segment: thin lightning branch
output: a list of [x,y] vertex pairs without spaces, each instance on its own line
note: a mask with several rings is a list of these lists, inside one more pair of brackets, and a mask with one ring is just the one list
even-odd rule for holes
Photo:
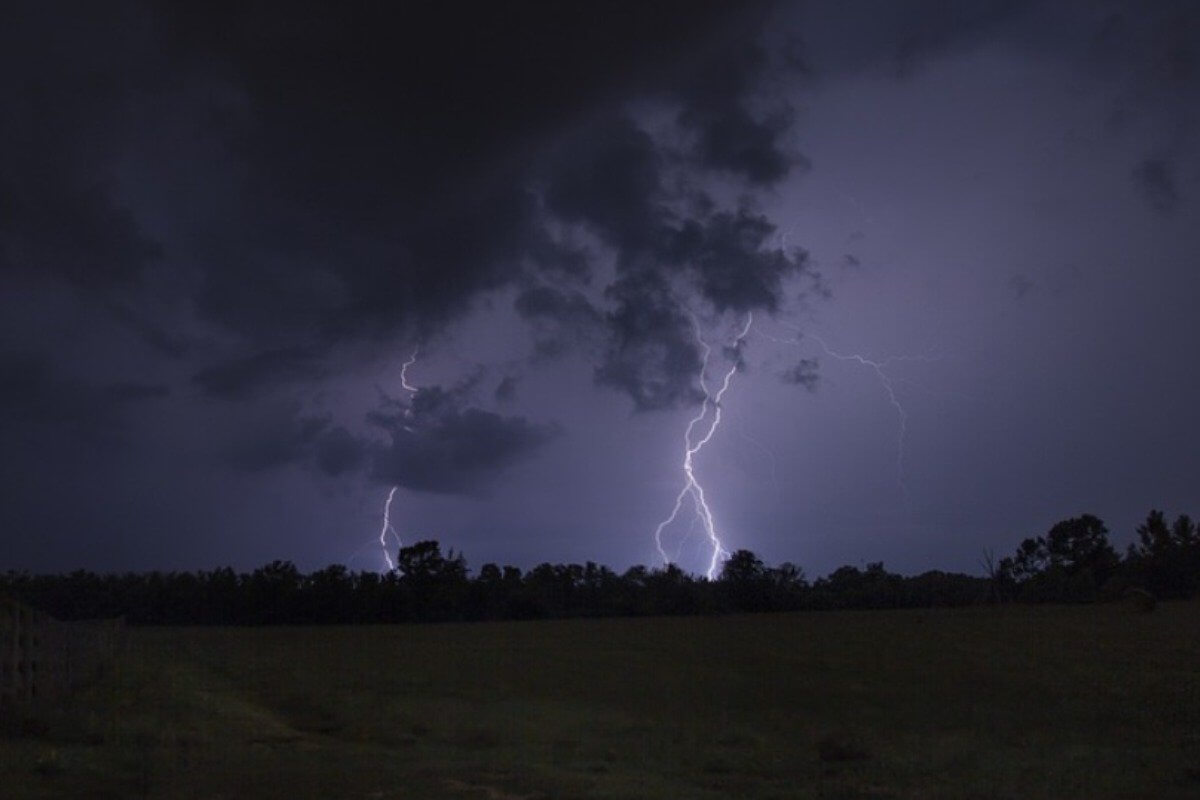
[[881,362],[867,358],[859,354],[844,354],[833,351],[821,337],[809,333],[810,338],[817,342],[823,351],[831,357],[842,361],[855,362],[873,369],[891,404],[896,411],[898,420],[897,439],[897,480],[906,504],[911,500],[909,490],[905,480],[904,461],[908,419],[906,410],[897,395],[891,379],[884,370],[886,364],[899,359],[891,358]]
[[399,537],[390,521],[390,515],[392,502],[399,486],[393,486],[390,490],[387,497],[384,508],[382,524],[379,536],[379,541],[384,558],[387,564],[388,572],[394,571],[396,566],[388,550],[386,537],[389,532],[393,534],[399,544]]
[[768,459],[770,467],[770,473],[776,497],[779,496],[781,489],[778,474],[777,458],[775,452],[763,442],[745,431],[744,427],[739,431],[742,438],[760,450]]
[[[807,336],[816,342],[824,353],[832,358],[847,362],[853,362],[869,368],[875,373],[890,403],[896,412],[898,421],[897,434],[897,483],[907,505],[912,500],[905,478],[905,457],[908,417],[907,412],[896,391],[894,382],[884,369],[890,364],[908,361],[933,362],[938,359],[928,356],[914,356],[910,355],[892,356],[882,360],[874,360],[857,353],[842,353],[835,351],[818,335],[808,332]],[[788,341],[766,336],[774,341],[783,343],[798,344],[802,334],[800,330],[785,324],[784,326],[796,333],[798,338]]]
[[691,538],[695,530],[697,522],[697,517],[692,515],[686,533],[680,538],[676,547],[675,555],[673,562],[677,563],[682,556],[684,547]]
[[403,364],[401,368],[400,375],[402,388],[412,394],[416,393],[418,389],[408,383],[407,374],[408,369],[417,362],[419,353],[419,345],[416,345],[408,361]]
[[[721,559],[728,555],[719,537],[711,510],[707,502],[704,489],[695,476],[694,467],[694,458],[712,438],[720,424],[722,416],[721,401],[731,385],[732,379],[738,368],[737,363],[733,364],[725,374],[719,390],[713,395],[706,384],[706,374],[712,347],[703,339],[697,319],[693,315],[692,320],[696,340],[703,351],[699,381],[704,397],[700,412],[690,420],[685,432],[682,468],[685,478],[684,484],[676,498],[671,514],[657,526],[654,535],[656,545],[664,563],[669,564],[670,560],[663,546],[662,535],[665,528],[676,520],[686,497],[690,495],[693,501],[696,518],[700,520],[711,547],[711,556],[706,574],[709,579],[713,579]],[[750,331],[754,316],[748,312],[745,325],[735,339],[734,348],[740,347]],[[693,442],[693,434],[697,425],[707,418],[710,406],[713,410],[705,434]]]
[[701,336],[698,322],[694,316],[692,320],[696,339],[703,351],[700,374],[700,383],[705,395],[699,414],[690,420],[684,435],[685,455],[683,466],[687,478],[677,497],[672,511],[668,518],[659,524],[654,533],[657,548],[664,563],[670,563],[670,559],[665,550],[662,541],[662,531],[674,521],[680,511],[683,500],[690,490],[695,480],[691,478],[690,465],[693,452],[691,438],[693,429],[707,415],[709,395],[705,382],[708,361],[711,354],[711,348]]
[[[387,536],[389,532],[393,537],[397,546],[402,544],[401,538],[392,524],[390,519],[392,502],[400,486],[394,485],[390,490],[385,501],[380,531],[378,539],[389,573],[396,569],[396,565],[388,550]],[[419,390],[414,386],[408,383],[407,370],[417,362],[419,353],[419,344],[414,349],[409,359],[403,363],[400,372],[401,387],[410,394],[414,394]],[[410,407],[405,412],[405,417],[411,417],[412,412]]]

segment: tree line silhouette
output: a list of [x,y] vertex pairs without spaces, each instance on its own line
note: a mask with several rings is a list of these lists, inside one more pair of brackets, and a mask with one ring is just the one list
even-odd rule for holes
[[1169,524],[1162,512],[1152,511],[1137,531],[1138,539],[1121,558],[1110,544],[1104,522],[1089,514],[1056,523],[1046,535],[1023,540],[1014,555],[996,562],[986,554],[987,577],[932,571],[909,577],[888,572],[880,561],[864,567],[844,566],[810,583],[801,568],[788,562],[771,568],[749,549],[733,552],[715,581],[691,575],[672,565],[651,569],[637,565],[620,574],[598,564],[541,564],[527,571],[489,563],[472,576],[462,553],[443,553],[438,541],[421,541],[399,550],[395,572],[351,571],[339,564],[304,575],[289,561],[274,561],[247,574],[224,568],[209,571],[99,574],[83,570],[50,576],[11,571],[0,577],[0,589],[65,620],[123,616],[132,624],[213,624],[230,625],[427,622],[580,617],[712,614],[738,612],[967,606],[992,602],[1089,602],[1120,599],[1131,591],[1165,599],[1195,597],[1200,591],[1200,531],[1186,514]]

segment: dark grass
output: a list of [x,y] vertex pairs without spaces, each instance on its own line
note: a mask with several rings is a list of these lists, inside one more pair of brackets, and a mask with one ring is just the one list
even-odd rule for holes
[[709,618],[633,619],[435,626],[133,630],[120,670],[63,710],[45,710],[19,727],[9,718],[0,750],[4,797],[303,798],[912,798],[1200,797],[1200,605],[1167,603],[1148,615],[1120,606],[982,608],[956,611],[848,612]]

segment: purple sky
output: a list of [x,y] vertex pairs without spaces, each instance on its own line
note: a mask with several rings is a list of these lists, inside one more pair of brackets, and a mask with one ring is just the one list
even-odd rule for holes
[[[381,569],[380,512],[393,485],[392,520],[403,542],[432,537],[465,552],[471,565],[595,560],[617,568],[660,561],[653,534],[683,487],[684,430],[703,408],[700,335],[712,346],[705,385],[712,392],[735,365],[719,426],[693,462],[722,543],[823,574],[842,564],[881,560],[894,571],[977,570],[985,548],[1002,554],[1061,519],[1089,511],[1105,519],[1119,548],[1150,509],[1199,514],[1200,268],[1200,10],[1191,2],[891,2],[398,5],[351,12],[344,3],[214,3],[183,12],[175,2],[15,3],[0,18],[0,431],[3,441],[0,570],[252,568],[271,559]],[[686,570],[704,572],[711,549],[688,497],[663,544]]]

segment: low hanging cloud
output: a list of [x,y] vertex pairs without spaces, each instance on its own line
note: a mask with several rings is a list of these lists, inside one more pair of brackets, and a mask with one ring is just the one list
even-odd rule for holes
[[419,389],[408,406],[397,404],[374,413],[370,420],[390,437],[387,444],[370,446],[371,459],[370,478],[382,483],[399,485],[416,490],[447,494],[474,494],[483,490],[491,480],[506,468],[534,453],[558,434],[557,427],[532,423],[522,416],[504,416],[475,407],[464,407],[456,391],[433,387]]
[[606,316],[611,338],[601,364],[595,370],[596,381],[624,392],[633,400],[636,409],[643,411],[666,409],[700,402],[704,396],[695,380],[702,365],[690,320],[660,274],[651,270],[624,275],[606,293],[615,306]]
[[533,327],[535,340],[535,355],[544,358],[559,356],[572,349],[582,346],[596,338],[603,325],[603,316],[581,291],[567,290],[541,285],[527,288],[517,296],[513,306],[518,314]]
[[371,481],[435,494],[480,494],[504,469],[530,456],[560,433],[554,425],[536,424],[520,416],[506,416],[468,404],[475,382],[470,380],[451,387],[431,387],[418,390],[410,401],[388,398],[369,417],[369,421],[384,437],[356,435],[337,423],[327,414],[306,414],[299,403],[285,400],[261,405],[246,416],[225,455],[227,463],[249,473],[300,465],[333,478],[364,473]]
[[804,250],[772,248],[768,244],[778,228],[763,215],[743,206],[732,212],[718,212],[704,219],[690,220],[677,231],[669,257],[680,268],[691,272],[699,293],[719,312],[731,311],[740,314],[757,310],[776,312],[784,302],[784,280],[806,269],[808,257]]
[[[704,397],[697,383],[700,357],[689,306],[692,297],[719,313],[776,312],[784,302],[787,281],[811,270],[806,252],[774,247],[776,227],[745,198],[733,209],[721,209],[711,195],[691,184],[674,166],[675,158],[629,117],[621,117],[560,148],[559,160],[551,163],[546,181],[545,209],[558,220],[587,229],[612,251],[617,275],[604,292],[605,308],[598,309],[578,295],[570,304],[563,293],[540,289],[519,299],[518,308],[526,318],[544,316],[591,327],[597,318],[606,344],[594,373],[597,383],[625,393],[640,412],[694,405]],[[761,173],[736,170],[754,187],[783,178],[786,168]],[[721,157],[710,153],[715,160],[705,164],[706,168],[730,170]]]
[[1181,199],[1173,163],[1165,158],[1146,158],[1134,169],[1132,175],[1145,200],[1154,211],[1164,215],[1170,215],[1180,206]]
[[493,396],[496,402],[504,404],[510,403],[516,398],[519,379],[513,375],[505,375],[496,386],[493,392]]
[[[125,10],[117,3],[71,9],[72,25],[63,25],[63,9],[26,2],[0,26],[0,97],[4,97],[5,121],[0,127],[0,274],[30,279],[59,278],[85,292],[106,296],[138,284],[147,268],[163,256],[163,246],[144,231],[132,209],[118,199],[111,163],[117,158],[129,94],[129,75],[145,67],[146,43],[133,26],[125,25]],[[112,53],[96,45],[92,30],[108,30],[104,39]]]
[[691,161],[702,169],[728,172],[758,186],[768,186],[783,180],[795,169],[809,169],[809,162],[800,154],[786,152],[782,143],[794,120],[793,109],[780,103],[772,111],[757,115],[751,111],[749,100],[755,93],[758,80],[769,64],[768,55],[763,48],[750,43],[724,52],[698,69],[682,89],[683,106],[678,118],[679,125],[691,134],[693,141],[689,154]]
[[64,427],[88,438],[121,433],[130,425],[133,410],[141,403],[168,397],[170,388],[163,384],[128,381],[95,383],[64,373],[44,356],[27,352],[0,352],[0,385],[5,388],[0,394],[0,426],[24,427],[43,424]]
[[[33,6],[0,35],[0,83],[16,124],[0,134],[0,271],[100,302],[147,346],[147,374],[187,372],[199,403],[224,403],[228,462],[244,470],[265,470],[302,462],[332,476],[364,471],[376,479],[431,491],[477,491],[499,472],[552,440],[555,427],[476,407],[457,389],[423,389],[405,411],[382,409],[370,418],[384,443],[359,435],[354,421],[305,413],[306,398],[338,375],[336,353],[367,353],[398,339],[429,340],[451,328],[492,291],[517,289],[517,313],[534,328],[537,359],[574,351],[594,359],[595,382],[629,396],[637,410],[668,409],[698,403],[699,356],[688,311],[695,304],[735,314],[779,308],[787,280],[809,268],[803,253],[772,248],[774,228],[749,199],[724,206],[701,187],[710,176],[746,198],[767,190],[808,163],[786,146],[793,111],[761,92],[771,57],[757,43],[769,4],[659,3],[609,9],[583,24],[573,10],[542,5],[481,9],[468,26],[453,9],[422,7],[421,24],[396,28],[389,10],[312,2],[282,26],[274,3],[250,1],[219,15],[151,0],[84,10],[77,29]],[[665,113],[675,133],[659,142],[630,110],[641,107]],[[258,416],[262,397],[288,399],[262,411],[262,424],[241,426],[238,416]],[[136,401],[127,394],[102,401],[115,409]],[[63,416],[88,412],[51,403]],[[511,384],[494,399],[512,400]]]
[[696,382],[701,360],[690,309],[673,284],[679,280],[718,313],[732,313],[742,317],[754,311],[774,312],[782,305],[788,280],[808,270],[807,254],[799,250],[787,251],[767,245],[776,227],[762,216],[745,207],[733,212],[718,212],[693,218],[676,227],[666,222],[655,236],[659,243],[647,268],[635,253],[629,253],[629,263],[605,294],[613,308],[606,315],[609,343],[595,374],[598,383],[619,389],[631,398],[637,411],[660,410],[699,403],[703,396]]
[[320,365],[318,354],[310,349],[301,347],[289,347],[264,351],[206,367],[195,373],[192,380],[206,395],[227,399],[244,399],[274,384],[316,379],[324,375],[324,368]]
[[304,414],[299,403],[294,401],[283,401],[261,405],[242,421],[225,452],[226,460],[234,467],[249,472],[254,472],[311,462],[321,447],[324,439],[334,428],[331,418],[326,415],[317,416]]
[[819,363],[817,359],[802,358],[795,364],[783,371],[780,375],[781,380],[788,384],[799,386],[811,392],[816,390],[820,382]]

